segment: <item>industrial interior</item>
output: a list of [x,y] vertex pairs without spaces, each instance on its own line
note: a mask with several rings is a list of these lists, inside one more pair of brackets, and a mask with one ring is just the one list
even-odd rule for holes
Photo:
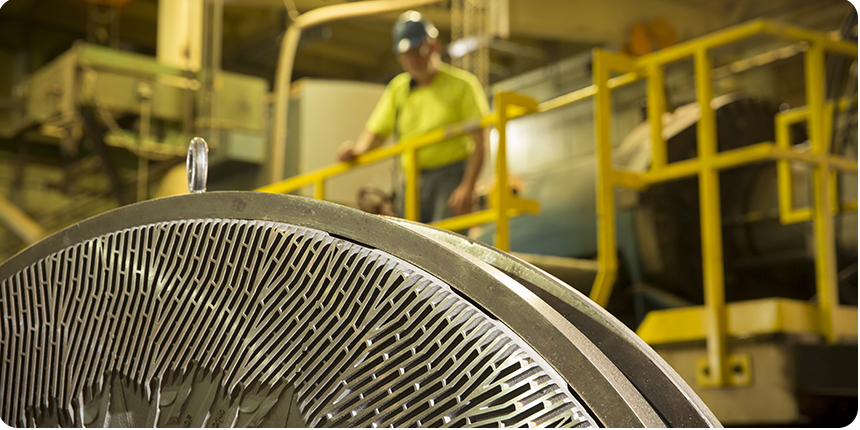
[[[0,416],[11,427],[536,427],[843,427],[856,420],[858,375],[857,8],[846,0],[603,0],[0,0]],[[390,135],[381,147],[338,162],[339,147],[361,134],[390,81],[406,69],[393,37],[407,10],[436,25],[441,61],[473,74],[488,99],[489,113],[401,140]],[[483,130],[487,148],[469,213],[419,224],[420,149]]]

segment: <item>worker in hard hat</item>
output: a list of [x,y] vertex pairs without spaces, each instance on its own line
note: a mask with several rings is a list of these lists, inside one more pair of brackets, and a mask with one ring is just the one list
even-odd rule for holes
[[[345,162],[382,145],[388,136],[394,134],[399,141],[424,134],[432,130],[466,120],[479,119],[489,111],[487,99],[478,80],[473,74],[446,64],[441,61],[438,31],[433,24],[417,11],[407,11],[398,18],[393,29],[394,51],[405,72],[396,76],[390,82],[356,142],[346,141],[338,150],[338,159]],[[417,151],[417,163],[420,170],[419,182],[420,222],[429,222],[471,212],[474,189],[486,154],[484,130],[480,129],[470,134],[440,142]],[[403,192],[397,198],[401,216],[403,212]]]

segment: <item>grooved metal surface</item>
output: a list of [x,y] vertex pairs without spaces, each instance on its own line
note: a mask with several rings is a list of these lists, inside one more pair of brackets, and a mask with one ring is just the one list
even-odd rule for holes
[[597,426],[561,377],[513,331],[474,305],[437,278],[390,254],[307,228],[274,222],[216,219],[199,219],[156,223],[122,230],[73,244],[30,265],[0,283],[0,397],[0,418],[9,425],[164,426],[393,426]]

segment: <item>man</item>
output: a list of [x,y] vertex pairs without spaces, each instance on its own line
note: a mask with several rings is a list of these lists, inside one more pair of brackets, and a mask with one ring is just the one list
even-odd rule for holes
[[[338,150],[338,160],[348,161],[383,144],[386,138],[393,133],[400,141],[422,135],[432,130],[466,120],[482,118],[489,110],[486,97],[477,78],[472,74],[442,63],[437,29],[417,11],[407,11],[399,17],[393,28],[394,51],[405,72],[392,78],[356,143],[347,140]],[[430,222],[470,212],[475,185],[486,153],[484,129],[468,135],[448,140],[420,149],[417,153],[418,166],[421,171],[419,179],[420,222]],[[401,192],[398,206],[403,214],[403,200]]]

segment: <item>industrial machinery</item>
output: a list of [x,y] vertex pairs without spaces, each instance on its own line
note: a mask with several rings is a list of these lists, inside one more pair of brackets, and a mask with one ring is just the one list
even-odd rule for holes
[[[618,261],[590,270],[601,280],[600,267],[620,265],[622,274],[612,296],[596,281],[589,294],[630,326],[684,377],[725,425],[847,425],[857,415],[857,234],[856,43],[841,42],[840,49],[821,54],[831,39],[809,32],[797,39],[761,47],[758,40],[731,48],[742,53],[722,61],[715,45],[744,39],[742,32],[785,35],[779,24],[749,23],[639,59],[596,53],[592,69],[602,72],[599,59],[620,74],[602,90],[612,96],[595,100],[598,149],[590,153],[592,117],[574,109],[526,118],[506,131],[511,142],[516,135],[520,149],[539,146],[549,152],[530,157],[508,154],[512,170],[526,179],[521,195],[541,202],[541,215],[511,220],[511,250],[571,257]],[[718,156],[719,173],[706,191],[699,170],[707,166],[707,143]],[[553,107],[598,89],[587,87],[540,103]],[[555,89],[542,81],[529,90],[544,95]],[[825,163],[807,163],[811,154],[827,154]],[[612,74],[594,74],[595,82],[608,82]],[[645,77],[639,86],[619,82]],[[610,240],[598,235],[612,225]],[[546,125],[562,123],[563,133]],[[479,237],[488,241],[492,226]],[[834,168],[822,174],[832,158]]]
[[[526,179],[517,197],[499,185],[494,208],[470,219],[496,220],[502,227],[484,226],[476,242],[440,230],[301,198],[253,193],[214,193],[157,200],[125,207],[76,224],[23,251],[0,267],[0,418],[11,425],[162,426],[700,426],[777,424],[842,424],[856,416],[857,322],[856,113],[856,45],[777,23],[755,22],[638,59],[599,51],[537,73],[539,83],[496,87],[496,114],[468,127],[496,126],[496,184],[503,184],[509,171]],[[0,134],[28,147],[57,147],[64,165],[63,187],[83,187],[78,172],[103,169],[116,204],[128,202],[132,184],[143,201],[159,160],[179,161],[190,133],[206,129],[217,165],[238,162],[252,165],[231,188],[256,188],[265,162],[274,176],[293,161],[265,155],[266,82],[218,71],[218,49],[201,47],[200,71],[108,48],[80,43],[19,85],[13,106],[0,121]],[[479,243],[495,241],[502,248],[571,261],[599,256],[565,284],[516,258]],[[350,167],[337,165],[285,183],[311,185],[317,198],[336,195],[338,184],[324,181]],[[595,274],[612,288],[606,268],[622,273],[614,291],[603,300],[615,317],[584,297]],[[833,188],[815,186],[812,171],[841,165]],[[717,177],[705,157],[717,155],[723,164],[711,192],[701,192],[696,179]],[[741,44],[739,34],[783,37],[788,41]],[[833,290],[824,289],[820,267],[832,264]],[[719,259],[701,253],[707,233],[718,251]],[[218,19],[203,22],[213,40],[220,39]],[[435,133],[440,138],[466,130],[463,124]],[[288,141],[282,122],[277,124],[274,142]],[[834,217],[822,209],[823,193],[833,202]],[[595,96],[594,111],[572,103]],[[279,117],[284,117],[288,99],[278,96]],[[420,139],[399,147],[413,152]],[[699,207],[704,195],[717,206]],[[543,103],[510,92],[541,96]],[[831,228],[811,227],[823,218]]]
[[[451,125],[363,156],[353,164],[337,164],[263,187],[261,191],[285,193],[311,184],[316,198],[326,198],[326,180],[351,169],[419,148],[476,127],[494,126],[494,182],[486,208],[434,224],[454,230],[475,226],[478,240],[518,253],[548,270],[563,269],[570,282],[631,327],[677,369],[724,423],[735,425],[844,425],[856,417],[857,394],[856,217],[856,129],[856,85],[843,83],[856,81],[856,44],[848,41],[852,24],[849,18],[843,40],[775,22],[753,21],[639,58],[601,51],[519,78],[496,87],[493,113],[477,121]],[[508,171],[523,179],[516,195],[511,191]],[[407,197],[417,174],[406,168]],[[594,97],[594,104],[576,103]]]
[[13,426],[375,426],[610,426],[720,426],[718,421],[681,378],[656,353],[614,317],[569,286],[510,255],[452,233],[406,221],[380,217],[335,204],[300,197],[247,192],[213,192],[156,199],[119,208],[69,227],[26,249],[0,266],[0,305],[4,319],[0,335],[0,418]]
[[[145,159],[159,160],[169,157],[184,157],[189,132],[199,129],[215,130],[218,142],[224,142],[212,164],[231,159],[255,163],[264,162],[265,140],[263,129],[265,125],[264,97],[268,86],[264,79],[227,72],[219,72],[217,94],[208,97],[218,98],[208,115],[204,117],[200,106],[203,95],[202,84],[195,74],[161,63],[150,56],[79,42],[74,47],[34,73],[28,80],[20,84],[23,94],[19,106],[2,129],[6,137],[14,137],[35,129],[47,138],[56,138],[70,157],[84,150],[86,138],[92,139],[93,152],[101,155],[104,147],[124,148]],[[115,165],[105,161],[105,169],[118,169]],[[124,182],[118,179],[113,185],[117,188]],[[134,122],[124,127],[130,118]]]
[[[717,414],[733,425],[768,423],[814,424],[824,426],[847,424],[857,412],[857,353],[856,320],[857,292],[857,212],[843,211],[834,216],[836,263],[839,272],[838,334],[833,342],[822,342],[815,330],[817,322],[810,310],[820,301],[816,289],[812,240],[807,224],[781,224],[777,194],[777,165],[771,163],[742,166],[720,174],[726,298],[730,316],[730,386],[720,390],[709,389],[707,366],[702,354],[704,343],[698,332],[696,303],[703,303],[700,227],[697,218],[699,193],[695,179],[685,179],[641,192],[634,217],[641,232],[639,236],[643,276],[652,287],[639,285],[635,292],[637,318],[644,318],[636,331],[688,380],[695,381],[700,395]],[[716,102],[717,142],[720,152],[776,140],[774,125],[780,110],[775,104],[756,98],[723,99]],[[696,124],[683,124],[680,114],[666,125],[677,130],[667,137],[668,161],[677,162],[696,156]],[[794,201],[801,207],[809,206],[810,169],[795,165],[790,174],[796,186]],[[843,203],[857,197],[856,178],[844,177],[838,190]],[[805,128],[795,127],[793,146],[802,146],[807,139]],[[856,160],[856,139],[842,150],[844,154]]]
[[[201,30],[197,45],[167,33],[162,36],[169,42],[154,56],[78,41],[69,49],[28,75],[22,74],[12,81],[12,95],[0,112],[0,149],[10,155],[2,160],[7,166],[0,189],[1,221],[6,228],[0,235],[0,258],[4,259],[40,237],[93,215],[129,203],[172,193],[162,180],[184,157],[188,140],[195,135],[206,136],[212,148],[212,165],[218,180],[230,183],[222,188],[252,188],[257,185],[255,173],[261,174],[266,161],[269,85],[265,79],[219,70],[217,57],[206,56],[194,66],[161,58],[174,51],[185,53],[200,44]],[[173,26],[161,25],[162,32],[183,27],[178,21]],[[244,177],[237,180],[232,172],[240,170]],[[168,6],[182,7],[176,2],[164,2]],[[203,53],[218,50],[210,45]],[[220,42],[220,34],[211,37]]]

